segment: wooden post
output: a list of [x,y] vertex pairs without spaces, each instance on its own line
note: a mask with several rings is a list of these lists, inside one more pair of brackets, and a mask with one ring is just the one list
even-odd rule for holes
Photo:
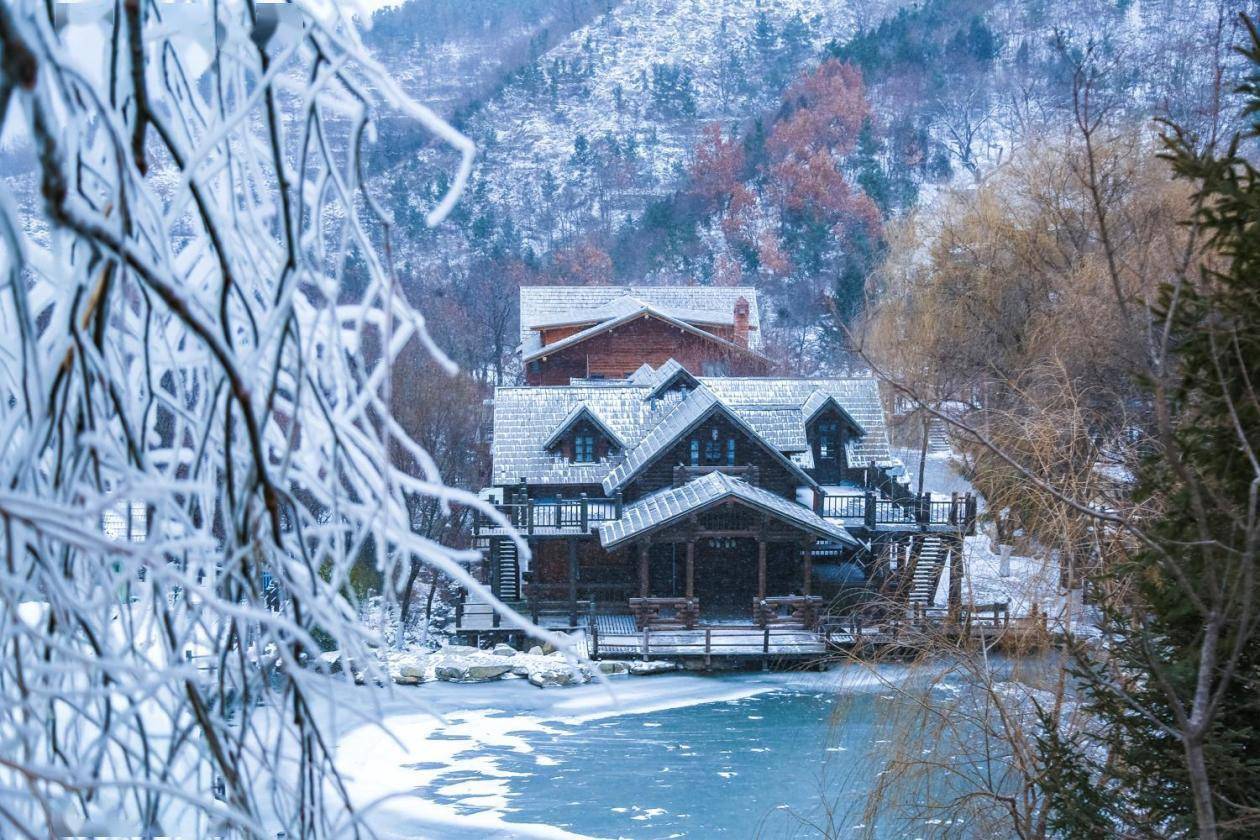
[[762,671],[768,671],[770,644],[770,628],[768,622],[763,631],[763,652]]
[[864,524],[869,529],[874,529],[877,523],[876,510],[876,498],[873,492],[866,490],[864,500]]
[[766,598],[766,580],[767,576],[766,565],[766,542],[764,538],[758,538],[758,545],[757,574],[757,596],[759,600]]
[[501,595],[501,583],[500,576],[501,568],[499,560],[499,556],[502,538],[497,540],[492,540],[490,549],[491,559],[489,570],[490,574],[490,578],[489,582],[492,594],[498,597]]
[[685,594],[688,599],[694,597],[694,566],[695,544],[695,540],[688,540],[686,544],[685,575]]
[[623,505],[623,494],[621,490],[617,490],[614,496],[614,518],[618,520],[622,519]]
[[963,579],[964,571],[962,553],[963,543],[959,542],[948,547],[949,572],[950,576],[947,596],[949,612],[955,621],[962,607]]
[[649,545],[646,541],[639,544],[639,597],[644,598],[649,597],[650,586],[649,585]]
[[589,530],[589,506],[587,494],[584,492],[580,494],[579,502],[580,514],[580,531],[587,534]]
[[802,594],[807,597],[811,596],[812,574],[812,541],[807,541],[804,546],[803,551],[803,581]]
[[712,651],[711,639],[712,629],[706,626],[705,631],[704,667],[706,671],[711,669],[711,649]]
[[959,498],[958,493],[955,491],[951,493],[950,508],[948,522],[951,526],[955,526],[959,524],[958,509],[958,504]]
[[568,571],[569,575],[568,586],[568,592],[570,611],[570,628],[576,627],[577,607],[577,582],[578,568],[577,545],[576,540],[568,539]]
[[594,660],[599,658],[599,631],[594,606],[593,599],[590,603],[588,615],[588,627],[591,638],[591,656]]

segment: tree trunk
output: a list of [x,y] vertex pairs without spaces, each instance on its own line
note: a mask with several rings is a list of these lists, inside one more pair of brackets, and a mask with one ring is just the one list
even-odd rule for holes
[[398,638],[400,644],[403,635],[402,630],[406,627],[410,612],[414,585],[419,573],[421,565],[419,560],[413,557],[410,566],[406,583],[400,596],[400,624]]
[[1215,840],[1218,836],[1210,781],[1208,775],[1202,742],[1201,738],[1187,739],[1183,738],[1189,775],[1194,802],[1199,840]]
[[432,611],[440,576],[438,571],[435,568],[432,572],[430,586],[426,601],[425,614],[426,625],[430,624],[432,620]]
[[922,424],[922,438],[920,452],[917,495],[921,497],[924,491],[925,475],[925,465],[928,446],[929,434],[929,428],[931,419],[931,415],[924,413]]

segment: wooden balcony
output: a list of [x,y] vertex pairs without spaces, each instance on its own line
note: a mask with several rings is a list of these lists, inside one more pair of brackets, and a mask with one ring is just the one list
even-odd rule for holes
[[846,527],[880,531],[913,530],[940,532],[955,532],[966,535],[974,534],[977,514],[977,499],[969,493],[964,495],[953,494],[948,497],[926,493],[897,500],[882,498],[872,490],[862,494],[825,494],[818,500],[817,513],[824,518],[842,521]]
[[[911,495],[894,500],[874,491],[864,493],[828,494],[818,497],[815,512],[825,518],[839,521],[848,528],[884,531],[928,531],[974,535],[977,513],[977,498],[971,494],[945,496],[925,493],[920,496]],[[512,501],[494,506],[517,532],[526,536],[587,536],[601,523],[620,519],[624,508],[620,495],[611,498],[583,496],[573,499],[534,499],[515,494]],[[756,480],[756,467],[676,467],[675,480],[689,481],[702,471],[736,472],[753,484]],[[474,521],[474,534],[478,537],[503,536],[507,530],[484,514],[478,514]]]
[[[528,498],[494,505],[516,531],[524,535],[585,535],[601,523],[622,518],[623,503],[619,495],[612,498],[589,498],[584,493],[578,499],[547,499],[539,500]],[[479,513],[474,520],[474,536],[506,535],[507,530],[489,517]]]

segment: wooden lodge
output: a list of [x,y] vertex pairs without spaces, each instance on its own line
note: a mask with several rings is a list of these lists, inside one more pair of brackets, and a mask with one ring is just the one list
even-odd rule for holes
[[[971,496],[917,496],[909,491],[904,466],[891,457],[878,385],[871,378],[784,378],[731,375],[725,345],[711,342],[712,356],[683,362],[646,343],[646,358],[630,356],[611,342],[580,345],[613,335],[611,329],[566,346],[582,353],[580,366],[554,349],[566,340],[548,332],[583,306],[566,299],[561,316],[548,316],[541,302],[552,290],[522,289],[522,330],[535,335],[523,344],[529,382],[547,383],[495,390],[492,486],[483,492],[498,514],[479,517],[474,528],[484,557],[481,573],[495,595],[541,623],[604,637],[604,653],[651,647],[651,633],[669,633],[675,647],[709,643],[699,655],[749,653],[741,631],[759,633],[755,651],[768,656],[773,634],[777,650],[817,653],[819,627],[837,619],[835,607],[855,592],[881,591],[908,610],[930,610],[943,569],[960,561],[960,538],[973,530],[977,506]],[[740,303],[756,299],[752,289],[629,290],[611,300],[619,307],[633,293],[633,300],[702,322],[729,303],[744,345],[752,349],[757,317]],[[469,640],[513,632],[489,606],[464,598],[457,608],[457,631]],[[667,322],[641,313],[613,328],[625,331],[639,320]],[[610,311],[606,289],[589,308]],[[686,292],[687,300],[640,293]],[[950,606],[957,609],[960,592],[951,592]],[[565,289],[569,296],[592,289]]]
[[770,363],[762,353],[756,290],[750,287],[697,288],[693,287],[610,287],[535,286],[521,288],[521,349],[526,382],[531,385],[567,385],[572,379],[619,380],[633,374],[643,363],[657,368],[672,358],[699,375],[765,375]]

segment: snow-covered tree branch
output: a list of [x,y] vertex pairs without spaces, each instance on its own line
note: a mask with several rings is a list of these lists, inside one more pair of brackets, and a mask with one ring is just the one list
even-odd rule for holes
[[[391,261],[392,223],[364,188],[364,155],[382,111],[402,112],[455,151],[451,187],[425,218],[440,223],[457,199],[471,167],[472,143],[398,89],[362,47],[345,5],[166,4],[141,0],[70,5],[21,0],[0,6],[0,130],[34,155],[29,194],[0,195],[0,390],[0,530],[5,546],[0,582],[0,835],[123,833],[340,835],[354,823],[316,708],[332,679],[315,666],[322,641],[367,664],[371,632],[360,624],[348,579],[352,564],[367,557],[390,580],[418,558],[480,592],[461,564],[470,557],[411,532],[407,500],[426,496],[446,505],[483,506],[472,494],[445,487],[433,459],[389,416],[391,373],[402,348],[418,341],[450,375],[456,373],[398,288]],[[418,467],[413,475],[391,466],[403,450]]]

